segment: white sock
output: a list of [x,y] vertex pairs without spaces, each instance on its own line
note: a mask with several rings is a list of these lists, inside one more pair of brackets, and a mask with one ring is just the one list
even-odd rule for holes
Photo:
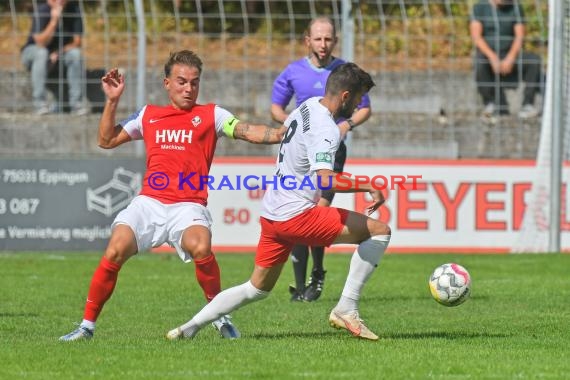
[[180,327],[186,337],[192,337],[196,335],[198,331],[206,325],[235,310],[254,301],[260,300],[266,298],[270,292],[260,290],[255,287],[249,282],[229,288],[221,292],[201,310],[189,321]]
[[95,329],[95,322],[91,321],[90,321],[83,319],[83,320],[80,325],[80,326],[88,329],[92,331],[96,330]]
[[341,297],[335,309],[342,313],[349,313],[358,310],[358,303],[362,289],[379,263],[390,241],[390,235],[376,235],[362,242],[356,249],[352,256],[349,271]]

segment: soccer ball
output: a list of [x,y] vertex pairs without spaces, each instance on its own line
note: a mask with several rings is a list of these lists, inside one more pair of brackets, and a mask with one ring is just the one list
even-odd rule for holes
[[467,300],[470,296],[471,280],[469,273],[464,267],[455,263],[447,263],[435,268],[429,279],[429,288],[434,299],[439,303],[445,306],[458,306]]

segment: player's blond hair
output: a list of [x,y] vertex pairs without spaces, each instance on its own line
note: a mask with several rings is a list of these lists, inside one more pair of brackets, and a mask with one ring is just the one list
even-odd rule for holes
[[202,61],[198,55],[192,51],[188,50],[182,50],[180,51],[170,53],[170,56],[164,67],[165,77],[169,77],[173,66],[176,64],[180,64],[188,66],[197,68],[201,75],[202,69]]

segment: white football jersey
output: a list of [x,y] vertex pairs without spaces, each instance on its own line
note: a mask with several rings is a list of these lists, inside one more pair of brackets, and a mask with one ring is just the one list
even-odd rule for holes
[[261,215],[268,219],[278,221],[285,221],[316,205],[320,198],[323,186],[317,179],[316,171],[322,169],[328,169],[332,170],[336,152],[340,142],[340,131],[329,110],[319,102],[322,97],[313,97],[303,103],[289,115],[284,124],[288,127],[280,147],[276,163],[277,167],[275,174],[277,178],[276,185],[268,184],[263,200]]

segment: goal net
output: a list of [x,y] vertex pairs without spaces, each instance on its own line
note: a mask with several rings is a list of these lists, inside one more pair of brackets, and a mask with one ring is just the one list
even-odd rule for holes
[[[570,158],[570,117],[569,113],[570,103],[570,0],[549,0],[549,40],[546,87],[539,146],[537,153],[534,178],[523,221],[519,236],[512,248],[512,253],[541,253],[553,251],[551,241],[552,234],[557,234],[556,238],[561,240],[561,247],[568,246],[561,238],[561,232],[566,228],[565,222],[568,211],[566,185],[570,176],[570,171],[565,164]],[[551,200],[559,194],[558,201],[561,216],[560,229],[551,216]],[[554,142],[562,140],[562,156],[560,161],[554,156],[552,146],[554,138]],[[561,171],[561,189],[554,189],[552,183],[553,173]],[[553,131],[554,124],[558,119],[560,124],[560,133],[555,135]],[[560,91],[555,91],[555,80],[561,86]],[[561,18],[557,16],[555,9],[560,9]],[[555,50],[559,40],[559,50]],[[561,70],[555,71],[558,64]],[[563,76],[557,74],[561,71]]]

